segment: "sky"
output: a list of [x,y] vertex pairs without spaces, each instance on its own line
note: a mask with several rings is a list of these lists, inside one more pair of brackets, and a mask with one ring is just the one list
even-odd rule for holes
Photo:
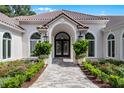
[[99,15],[124,15],[124,5],[31,5],[32,10],[36,12],[38,14],[42,13],[47,12],[58,10],[64,9],[67,10],[75,11],[88,14]]

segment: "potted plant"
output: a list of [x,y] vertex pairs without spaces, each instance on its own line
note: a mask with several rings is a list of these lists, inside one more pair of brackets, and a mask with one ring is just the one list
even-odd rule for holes
[[83,39],[81,39],[77,40],[73,45],[73,48],[75,52],[75,56],[77,63],[77,64],[81,64],[83,60],[84,62],[85,60],[85,58],[88,47],[88,41]]

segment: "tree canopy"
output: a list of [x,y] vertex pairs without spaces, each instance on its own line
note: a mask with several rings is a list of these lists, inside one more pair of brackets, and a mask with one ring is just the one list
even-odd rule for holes
[[0,5],[0,12],[4,13],[6,15],[11,17],[18,16],[25,16],[26,15],[27,16],[37,14],[35,12],[31,10],[31,6],[29,5]]

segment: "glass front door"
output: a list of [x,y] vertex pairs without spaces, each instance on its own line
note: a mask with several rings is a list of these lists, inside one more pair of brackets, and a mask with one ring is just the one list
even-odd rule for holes
[[[55,57],[70,57],[70,37],[68,35],[66,35],[66,33],[61,33],[57,35],[56,39],[55,39]],[[59,37],[58,36],[59,35]],[[64,35],[65,34],[65,35]],[[63,35],[63,36],[62,36]],[[65,35],[66,35],[66,36]],[[60,38],[59,38],[60,37]]]
[[62,42],[60,41],[56,41],[56,55],[60,56],[61,54],[62,56]]
[[63,46],[62,44],[63,48],[63,55],[69,55],[69,41],[63,41]]

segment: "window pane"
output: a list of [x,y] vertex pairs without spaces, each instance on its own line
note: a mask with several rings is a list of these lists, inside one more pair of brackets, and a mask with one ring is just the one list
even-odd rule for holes
[[61,41],[56,41],[56,55],[62,55],[62,45],[61,47],[62,43]]
[[124,38],[123,40],[123,60],[124,58]]
[[6,59],[6,40],[3,40],[3,59]]
[[109,41],[111,39],[114,39],[114,35],[112,34],[111,33],[108,37]]
[[123,37],[124,40],[124,33],[122,37]]
[[40,39],[41,37],[39,33],[34,33],[31,37],[31,39]]
[[63,54],[65,55],[69,55],[69,41],[63,41]]
[[94,41],[89,41],[88,54],[89,57],[94,57],[95,53],[95,46],[94,48],[95,44]]
[[111,41],[108,41],[108,57],[111,57]]
[[86,39],[94,39],[94,37],[91,33],[87,33],[85,36]]
[[11,56],[11,40],[8,40],[8,58],[12,57]]
[[3,38],[6,38],[11,39],[11,37],[9,33],[5,33],[3,36]]
[[65,33],[59,33],[58,35],[57,33],[56,39],[69,39],[69,36]]
[[115,57],[115,41],[112,41],[112,57]]
[[33,52],[35,48],[35,43],[36,45],[37,41],[30,41],[30,47],[31,55],[33,55]]

